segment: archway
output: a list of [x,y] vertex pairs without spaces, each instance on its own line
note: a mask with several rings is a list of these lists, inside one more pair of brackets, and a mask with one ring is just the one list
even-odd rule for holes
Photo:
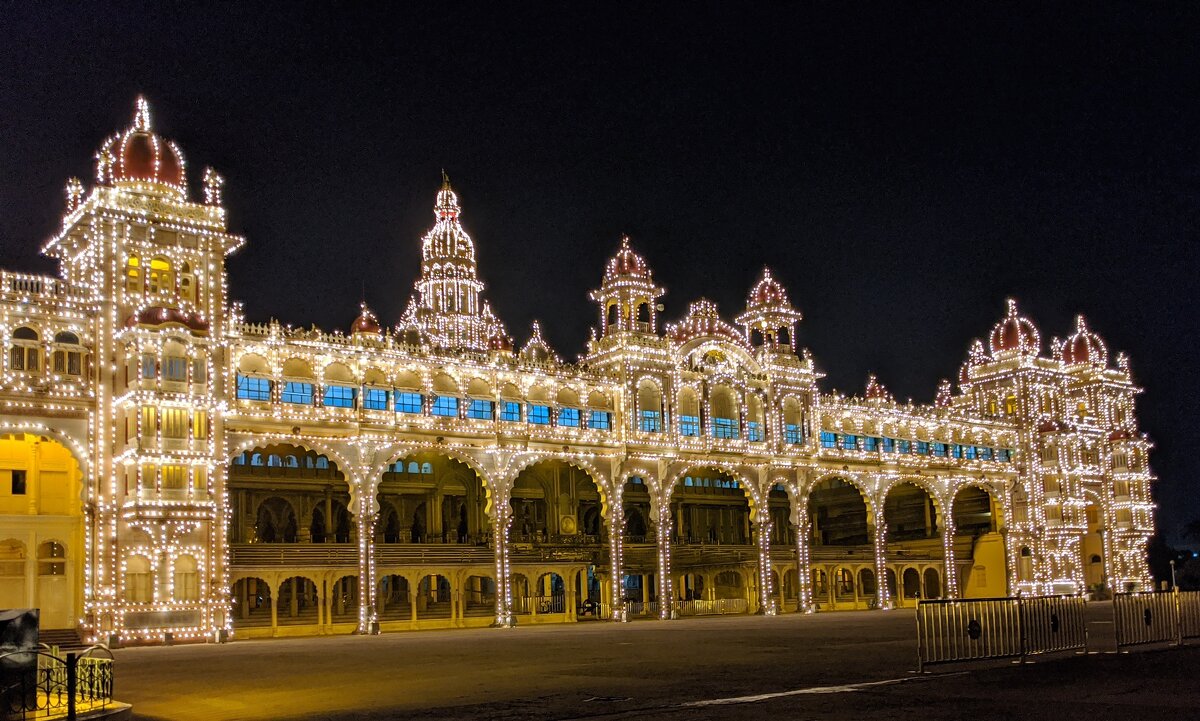
[[962,598],[989,598],[1002,597],[1008,594],[1007,560],[1004,542],[999,530],[1003,522],[1000,503],[985,487],[969,485],[959,489],[952,499],[951,514],[955,533],[951,549],[959,571],[959,593]]
[[[944,562],[945,550],[940,530],[941,521],[934,497],[927,489],[915,483],[904,481],[889,488],[883,502],[883,518],[886,528],[886,556],[891,563],[902,557],[906,561],[922,561],[926,563]],[[902,603],[921,597],[922,591],[919,582],[915,596],[907,594],[909,583],[905,582],[906,595],[898,600]],[[940,587],[933,597],[939,597],[941,593]]]
[[538,614],[561,613],[565,612],[565,581],[557,572],[547,572],[539,576],[534,589],[535,593],[531,598],[531,604]]
[[271,617],[272,597],[270,584],[259,578],[252,577],[239,579],[234,583],[232,588],[233,606],[232,622],[235,630],[246,627],[271,626]]
[[568,543],[576,547],[591,547],[598,554],[607,535],[602,518],[603,501],[600,487],[589,473],[563,460],[547,459],[530,464],[517,474],[511,492],[512,523],[510,527],[510,540],[525,543]]
[[1097,594],[1103,594],[1109,591],[1104,537],[1105,529],[1103,510],[1096,496],[1089,492],[1085,492],[1086,505],[1084,509],[1084,521],[1087,527],[1080,544],[1081,559],[1085,589]]
[[328,600],[329,618],[330,623],[352,624],[357,623],[360,598],[358,591],[359,578],[355,576],[344,576],[331,583]]
[[319,617],[320,594],[314,581],[305,576],[293,576],[280,583],[277,617],[278,625],[302,625],[317,624]]
[[378,537],[386,544],[395,543],[460,544],[479,545],[490,541],[490,521],[487,514],[487,492],[483,482],[475,470],[459,459],[433,452],[422,452],[404,456],[394,460],[386,466],[379,485],[378,498],[382,512]]
[[227,486],[231,507],[229,537],[230,544],[325,543],[351,543],[356,534],[351,512],[350,489],[342,471],[328,455],[305,447],[286,443],[260,445],[239,453],[229,462]]
[[496,584],[493,577],[486,575],[471,575],[466,578],[463,591],[464,617],[484,617],[493,616],[495,612],[496,594]]
[[432,574],[422,578],[418,584],[415,602],[417,607],[417,616],[418,620],[431,619],[450,619],[452,615],[453,603],[452,588],[448,578],[442,575]]
[[377,598],[379,617],[381,621],[411,620],[412,616],[412,593],[407,578],[399,575],[389,574],[381,576]]

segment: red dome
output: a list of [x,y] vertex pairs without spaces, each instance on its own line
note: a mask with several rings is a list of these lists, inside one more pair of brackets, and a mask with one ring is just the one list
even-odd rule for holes
[[1079,315],[1076,319],[1076,328],[1074,333],[1066,339],[1062,347],[1062,357],[1064,362],[1069,365],[1082,364],[1107,365],[1108,359],[1108,354],[1106,346],[1100,337],[1089,329],[1083,316]]
[[1037,329],[1029,319],[1018,314],[1015,300],[1008,299],[1008,314],[992,330],[990,337],[991,352],[993,356],[1006,351],[1015,351],[1023,355],[1037,355],[1040,351],[1040,335]]
[[489,348],[494,351],[512,353],[514,345],[512,338],[502,333],[498,332],[489,337]]
[[360,314],[355,320],[352,325],[351,330],[352,335],[362,334],[379,335],[381,328],[376,317],[368,307],[364,301],[360,306],[361,310]]
[[168,325],[182,325],[198,333],[206,333],[209,329],[209,324],[200,313],[187,313],[179,309],[159,306],[149,306],[129,316],[126,321],[126,327],[146,326],[157,327]]
[[649,278],[651,274],[645,259],[630,248],[628,236],[622,236],[621,247],[615,256],[609,260],[606,271],[606,277],[625,276],[636,276]]
[[119,183],[150,183],[167,186],[177,193],[185,192],[185,162],[181,152],[175,144],[151,131],[149,109],[145,99],[139,97],[133,125],[124,132],[110,138],[97,154],[97,174],[100,182],[111,185]]
[[754,310],[783,307],[791,308],[786,291],[780,283],[772,277],[769,268],[764,268],[762,277],[752,289],[749,296],[747,305],[749,310]]

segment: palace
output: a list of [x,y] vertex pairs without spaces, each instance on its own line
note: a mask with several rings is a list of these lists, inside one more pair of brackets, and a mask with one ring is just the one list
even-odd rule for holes
[[931,406],[900,403],[872,376],[860,398],[823,392],[815,358],[794,339],[801,315],[767,269],[732,324],[708,300],[695,300],[679,322],[662,323],[661,288],[644,258],[623,238],[590,296],[597,308],[594,333],[579,363],[566,362],[548,345],[537,325],[519,350],[485,297],[459,197],[443,177],[411,300],[395,326],[387,328],[364,306],[345,332],[250,322],[229,295],[224,263],[245,241],[227,230],[220,175],[204,170],[201,199],[192,198],[181,148],[153,131],[148,105],[139,98],[132,125],[100,145],[94,183],[68,182],[63,222],[41,251],[61,264],[59,277],[0,274],[0,607],[39,607],[44,628],[74,629],[88,638],[135,641],[336,633],[730,613],[778,613],[911,606],[920,598],[1099,592],[1151,586],[1145,551],[1154,524],[1147,438],[1138,430],[1130,365],[1079,318],[1069,337],[1048,342],[1012,300],[985,340],[973,340],[955,384],[943,381]]

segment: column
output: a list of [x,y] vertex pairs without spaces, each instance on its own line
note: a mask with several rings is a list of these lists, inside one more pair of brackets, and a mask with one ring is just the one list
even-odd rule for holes
[[282,583],[277,587],[272,589],[271,600],[271,624],[272,636],[276,636],[278,631],[278,598],[282,588]]
[[623,597],[623,544],[624,522],[623,506],[619,490],[609,507],[609,547],[610,553],[609,584],[610,620],[620,622],[628,620]]
[[776,615],[777,611],[774,604],[771,573],[772,569],[770,554],[770,544],[771,522],[766,508],[761,508],[760,512],[761,518],[752,524],[753,533],[759,556],[758,563],[758,608],[755,615]]
[[576,581],[578,578],[578,571],[568,571],[568,575],[563,576],[565,589],[564,610],[567,622],[574,622],[577,620],[576,613]]
[[418,616],[416,598],[416,589],[419,586],[420,580],[418,579],[416,587],[409,583],[407,593],[410,606],[410,626],[415,629],[418,620]]
[[512,607],[511,573],[508,540],[509,529],[512,521],[512,510],[507,496],[497,493],[493,503],[494,516],[492,523],[492,534],[495,559],[496,601],[495,619],[492,626],[505,628],[513,626],[515,620]]
[[944,594],[946,598],[958,598],[957,566],[954,551],[954,541],[955,529],[951,520],[943,523],[942,535],[944,568],[943,573]]
[[881,506],[875,512],[871,529],[875,558],[875,564],[877,583],[877,608],[886,610],[892,608],[892,600],[888,591],[886,580],[887,527],[881,503],[877,505]]
[[660,620],[668,620],[676,618],[675,609],[673,601],[674,595],[671,580],[671,542],[672,516],[669,502],[660,502],[658,506],[656,534],[656,548],[657,552],[656,565],[657,571],[656,576],[658,580],[657,593],[659,604],[658,616]]
[[336,540],[336,531],[337,523],[333,516],[332,495],[332,487],[328,485],[324,487],[324,502],[325,534],[323,540],[327,544]]
[[376,571],[374,530],[377,515],[373,508],[375,491],[371,483],[365,487],[359,486],[363,490],[356,503],[355,529],[357,538],[359,567],[358,582],[358,627],[356,632],[360,634],[378,634],[378,630]]
[[811,554],[810,542],[811,538],[810,518],[807,509],[807,499],[793,501],[798,507],[795,512],[796,524],[796,556],[797,578],[799,596],[798,600],[797,611],[803,613],[811,613],[815,611],[812,583]]

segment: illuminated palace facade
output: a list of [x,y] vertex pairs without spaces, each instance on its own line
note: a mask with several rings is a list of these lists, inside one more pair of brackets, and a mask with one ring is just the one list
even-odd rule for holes
[[596,327],[580,362],[566,362],[548,345],[537,326],[518,349],[483,296],[473,241],[462,226],[460,199],[446,180],[435,196],[433,228],[422,239],[420,276],[398,324],[385,329],[365,306],[346,332],[248,322],[229,296],[224,263],[245,241],[227,230],[220,176],[206,169],[200,199],[188,192],[183,153],[153,130],[148,106],[140,99],[132,125],[100,146],[94,184],[70,181],[61,226],[42,250],[61,264],[59,278],[4,272],[0,279],[0,337],[4,345],[0,421],[0,607],[40,607],[44,628],[75,628],[85,637],[129,641],[311,634],[727,613],[776,613],[911,606],[920,598],[1087,592],[1150,586],[1145,550],[1154,525],[1147,438],[1138,431],[1130,366],[1079,319],[1068,338],[1047,343],[1012,301],[984,341],[974,340],[955,384],[942,382],[931,405],[900,403],[872,376],[861,396],[824,393],[813,355],[796,347],[797,312],[780,283],[765,270],[732,324],[708,301],[696,300],[678,322],[663,324],[660,288],[644,258],[623,238],[589,298],[596,304]]

